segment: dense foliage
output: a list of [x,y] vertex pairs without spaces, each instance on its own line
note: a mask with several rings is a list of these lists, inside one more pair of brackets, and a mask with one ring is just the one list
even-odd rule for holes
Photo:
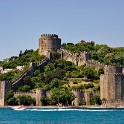
[[102,45],[104,44],[100,45],[96,44],[96,45],[92,42],[87,42],[83,43],[79,43],[75,44],[69,43],[65,44],[65,42],[62,46],[62,48],[69,50],[69,51],[77,53],[85,51],[90,52],[91,52],[91,59],[93,59],[105,64],[116,65],[120,65],[124,66],[124,47],[119,47],[113,48],[106,45]]
[[[7,73],[1,74],[0,75],[0,80],[3,80],[1,81],[6,80],[12,81],[14,80],[21,74],[29,67],[29,63],[32,62],[39,62],[46,56],[41,56],[38,54],[38,50],[35,51],[31,50],[25,50],[25,51],[24,53],[20,52],[19,57],[15,56],[12,57],[8,59],[4,59],[6,60],[0,62],[0,66],[4,68],[2,69],[13,69],[13,70]],[[23,70],[19,70],[15,68],[18,66],[24,66]]]
[[7,59],[4,60],[0,62],[0,66],[2,66],[5,70],[5,68],[9,68],[14,69],[18,66],[22,66],[29,65],[30,62],[37,62],[41,61],[44,57],[45,56],[41,56],[38,54],[38,50],[35,51],[31,50],[25,50],[25,51],[23,54],[21,50],[19,56],[12,56],[11,58]]

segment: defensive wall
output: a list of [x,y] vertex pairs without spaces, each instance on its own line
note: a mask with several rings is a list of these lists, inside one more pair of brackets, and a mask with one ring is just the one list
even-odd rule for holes
[[90,66],[96,69],[97,70],[102,69],[100,68],[104,68],[104,64],[101,63],[97,61],[93,60],[91,60],[91,56],[90,53],[83,51],[85,52],[76,53],[72,53],[69,51],[64,49],[60,49],[59,51],[61,54],[61,58],[67,61],[71,61],[72,62],[76,65],[79,66],[87,64],[85,65]]
[[23,95],[26,95],[31,96],[31,97],[36,99],[36,106],[42,106],[41,98],[46,96],[46,91],[44,89],[38,88],[37,87],[36,92],[15,92],[14,95],[15,97]]
[[27,76],[33,77],[33,71],[36,67],[36,69],[40,69],[41,67],[46,65],[47,63],[48,61],[49,63],[49,59],[47,58],[44,59],[38,63],[30,63],[30,67],[23,72],[19,77],[12,82],[12,88],[15,89],[19,87],[25,85],[23,83],[23,79]]
[[[16,97],[20,95],[27,95],[31,96],[31,97],[36,99],[36,106],[41,106],[42,105],[41,98],[44,96],[46,96],[46,91],[40,88],[37,88],[35,92],[15,92],[14,95]],[[4,106],[5,104],[5,94],[10,90],[12,90],[12,83],[7,81],[4,81],[0,82],[0,106]]]

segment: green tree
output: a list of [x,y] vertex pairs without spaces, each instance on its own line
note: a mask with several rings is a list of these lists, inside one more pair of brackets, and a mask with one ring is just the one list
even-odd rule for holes
[[71,102],[75,99],[75,95],[67,88],[66,87],[62,87],[60,88],[56,88],[52,91],[52,95],[51,98],[54,102],[55,104],[59,103],[57,104],[61,103],[63,105],[71,105]]
[[97,105],[95,104],[100,105],[101,105],[102,101],[101,102],[100,96],[95,95],[95,97],[94,95],[91,99],[91,105]]
[[42,97],[41,99],[42,105],[47,106],[45,105],[49,105],[49,100],[51,100],[47,97]]
[[31,87],[27,85],[24,85],[20,87],[19,86],[18,91],[26,92],[29,92],[31,89]]
[[16,97],[20,105],[34,105],[36,101],[35,100],[35,99],[28,95],[20,95]]

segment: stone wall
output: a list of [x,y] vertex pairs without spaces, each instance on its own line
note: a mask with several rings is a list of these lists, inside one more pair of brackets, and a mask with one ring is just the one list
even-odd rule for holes
[[67,61],[71,61],[72,62],[76,65],[79,66],[87,64],[85,65],[95,68],[97,70],[102,69],[100,68],[104,68],[104,64],[101,63],[97,61],[93,60],[91,60],[91,56],[90,53],[83,51],[85,52],[76,53],[72,53],[69,51],[64,49],[60,49],[59,52],[60,54],[61,52],[61,58]]
[[36,99],[36,106],[42,106],[41,98],[46,96],[46,91],[40,88],[39,88],[35,90],[37,91],[35,92],[15,92],[14,95],[16,97],[20,95],[20,96],[23,95],[27,95],[31,96],[31,97]]
[[43,59],[41,62],[37,63],[30,63],[30,67],[23,72],[17,79],[12,82],[12,88],[15,89],[19,87],[25,85],[23,83],[23,79],[27,76],[33,77],[33,71],[35,68],[40,69],[40,67],[44,66],[48,63],[46,62],[49,62],[49,59],[47,58]]
[[75,65],[80,66],[86,64],[86,61],[90,60],[90,53],[86,52],[75,53],[71,53],[71,52],[64,49],[60,49],[60,51],[59,51],[61,54],[61,58],[65,59],[65,60],[73,62]]

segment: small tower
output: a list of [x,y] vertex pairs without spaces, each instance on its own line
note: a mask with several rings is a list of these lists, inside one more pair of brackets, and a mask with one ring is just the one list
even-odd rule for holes
[[4,106],[5,104],[5,95],[8,91],[12,89],[12,83],[8,81],[1,81],[0,84],[0,106]]
[[79,105],[83,103],[84,101],[84,94],[83,90],[79,89],[75,90],[72,90],[72,94],[73,92],[75,96],[74,102],[73,100],[72,105],[78,106]]
[[61,46],[61,39],[57,37],[59,36],[55,34],[45,34],[41,35],[41,38],[39,40],[39,54],[42,55],[47,55],[45,56],[49,55],[46,53],[50,52],[54,52],[53,51],[57,52],[57,50],[59,50]]
[[46,96],[46,91],[44,89],[38,88],[36,90],[36,106],[42,106],[41,98]]
[[122,72],[122,67],[116,66],[110,66],[106,65],[104,68],[104,73],[106,74],[102,74],[100,77],[100,94],[101,100],[104,99],[106,99],[108,101],[112,101],[121,100],[119,99],[124,100],[124,74]]

